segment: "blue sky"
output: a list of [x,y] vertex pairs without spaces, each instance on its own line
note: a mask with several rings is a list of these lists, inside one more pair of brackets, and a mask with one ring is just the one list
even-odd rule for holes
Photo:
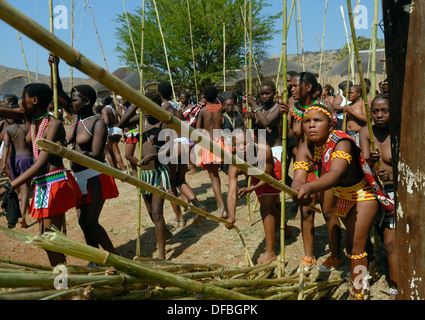
[[[117,14],[124,12],[122,0],[91,0],[90,2],[109,70],[112,72],[121,66],[115,50],[118,40],[114,35],[117,23],[113,21]],[[74,0],[75,12],[75,30],[74,47],[91,60],[104,68],[105,65],[89,9],[82,10],[85,0]],[[304,51],[321,51],[315,34],[322,42],[325,7],[326,0],[300,0],[301,14],[301,24],[304,41]],[[351,35],[346,0],[328,0],[328,4],[326,20],[324,50],[340,49],[347,41],[340,7],[343,6],[348,31]],[[16,31],[0,19],[0,65],[26,70],[25,65]],[[43,48],[35,44],[32,40],[21,34],[23,47],[30,71],[42,74],[49,74],[49,67],[47,62],[48,52]],[[49,30],[49,0],[8,0],[11,4]],[[363,10],[360,12],[359,27],[356,31],[357,36],[370,37],[373,23],[373,0],[359,0]],[[282,46],[282,35],[280,31],[273,40],[267,43],[269,56],[280,55]],[[294,15],[292,17],[288,37],[288,54],[295,54],[297,50]],[[264,8],[264,13],[276,13],[282,10],[282,0],[264,0],[271,5]],[[56,29],[54,34],[70,45],[71,41],[70,20],[68,20],[68,29]],[[142,7],[142,0],[125,0],[126,11],[132,12],[138,7]],[[71,13],[71,0],[53,0],[54,7],[63,5]],[[62,62],[60,72],[61,77],[69,77],[69,66]],[[74,77],[88,77],[77,70],[74,70]],[[282,29],[282,22],[279,18],[276,25],[277,31]],[[378,21],[382,21],[381,2],[379,1],[379,12]],[[378,37],[383,39],[384,35],[378,26]],[[353,11],[358,0],[352,0]],[[288,4],[288,15],[290,10],[291,0],[287,0]],[[301,53],[301,42],[298,47]]]

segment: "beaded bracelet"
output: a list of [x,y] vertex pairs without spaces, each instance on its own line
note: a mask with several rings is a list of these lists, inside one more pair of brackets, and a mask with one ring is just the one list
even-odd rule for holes
[[12,188],[11,184],[12,183],[8,182],[4,184],[3,187],[4,188],[7,190],[11,190]]
[[398,290],[396,289],[390,288],[389,290],[390,294],[397,295],[398,295]]
[[352,158],[353,157],[349,154],[343,151],[335,151],[332,153],[331,160],[333,160],[335,158],[341,158],[347,160],[347,161],[350,165]]
[[293,171],[297,170],[298,169],[309,171],[309,167],[307,162],[301,161],[297,162],[294,162]]

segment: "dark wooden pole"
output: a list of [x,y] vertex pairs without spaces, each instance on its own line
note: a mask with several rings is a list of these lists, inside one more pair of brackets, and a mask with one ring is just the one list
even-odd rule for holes
[[[411,0],[399,0],[396,5],[393,0],[382,0],[382,5],[384,28],[384,33],[387,68],[387,75],[389,80],[389,95],[391,96],[390,103],[390,125],[392,145],[392,154],[394,177],[394,186],[397,187],[397,168],[399,153],[401,117],[401,109],[403,98],[403,89],[405,70],[405,66],[410,15],[402,8],[411,4]],[[397,194],[395,191],[395,198],[397,203]]]
[[[398,26],[400,32],[393,35],[395,37],[389,45],[394,47],[394,41],[403,41],[402,38],[407,38],[407,44],[404,73],[392,74],[394,77],[389,78],[389,82],[404,79],[404,83],[397,83],[398,88],[393,86],[389,89],[398,90],[403,87],[401,98],[399,91],[394,98],[390,90],[391,99],[397,98],[401,110],[396,110],[395,114],[391,113],[391,118],[399,122],[394,129],[399,131],[399,139],[395,140],[398,144],[397,173],[397,241],[398,263],[398,279],[399,299],[425,300],[425,244],[424,240],[425,220],[423,209],[425,202],[425,174],[422,161],[423,157],[425,129],[425,109],[423,103],[425,96],[423,89],[423,84],[425,80],[425,45],[423,41],[425,37],[425,6],[423,2],[416,0],[412,8],[409,1],[402,1],[403,4],[397,3],[398,11],[394,12],[392,18],[398,21],[409,19],[407,37],[405,37],[406,26]],[[392,62],[403,64],[397,54],[404,51],[399,43],[398,51],[387,51],[387,59],[390,55],[397,60]],[[388,34],[397,30],[384,30]]]

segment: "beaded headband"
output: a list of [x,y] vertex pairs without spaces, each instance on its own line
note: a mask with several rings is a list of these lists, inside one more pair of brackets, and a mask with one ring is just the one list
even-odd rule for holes
[[79,92],[75,86],[73,89],[73,91],[79,95],[80,96],[88,100],[90,100],[90,99]]
[[315,110],[320,111],[327,115],[331,121],[332,123],[333,119],[332,114],[328,111],[321,107],[317,105],[313,106],[312,106],[308,108],[307,109],[305,112],[306,113],[311,110]]
[[230,98],[225,100],[224,100],[222,104],[223,106],[229,101],[233,103],[235,102],[234,99]]

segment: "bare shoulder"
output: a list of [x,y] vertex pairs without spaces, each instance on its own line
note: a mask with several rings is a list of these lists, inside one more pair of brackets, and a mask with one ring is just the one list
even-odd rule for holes
[[161,106],[164,110],[168,111],[172,111],[173,109],[173,108],[170,102],[166,101],[162,103]]
[[368,126],[364,126],[364,128],[363,126],[359,132],[359,136],[362,137],[367,137],[365,136],[369,137],[369,135]]
[[340,140],[336,145],[334,150],[337,151],[343,151],[347,153],[351,153],[352,149],[352,142],[349,140],[343,139],[345,140]]

